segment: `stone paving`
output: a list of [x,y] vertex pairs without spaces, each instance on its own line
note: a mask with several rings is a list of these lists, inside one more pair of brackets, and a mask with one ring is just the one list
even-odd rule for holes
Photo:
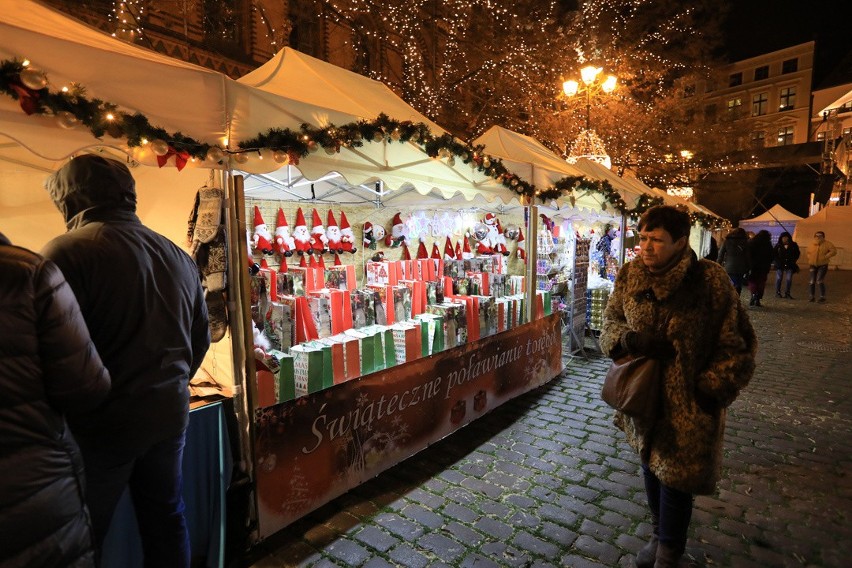
[[[434,567],[629,567],[650,532],[637,457],[611,423],[612,412],[599,398],[599,388],[609,360],[593,354],[589,360],[573,358],[565,372],[542,388],[515,399],[435,445],[346,494],[256,546],[241,564],[258,568],[287,566]],[[770,282],[763,308],[749,308],[760,339],[757,373],[751,383],[729,410],[723,478],[715,495],[697,497],[686,555],[693,566],[754,567],[852,567],[852,292],[852,271],[832,271],[827,276],[828,303],[815,305],[806,301],[806,273],[795,276],[792,300],[775,299]]]

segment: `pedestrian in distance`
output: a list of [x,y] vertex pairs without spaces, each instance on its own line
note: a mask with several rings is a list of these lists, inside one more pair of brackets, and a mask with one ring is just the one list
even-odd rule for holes
[[767,278],[773,261],[774,251],[771,240],[771,234],[766,230],[760,230],[755,236],[748,241],[749,256],[751,260],[751,267],[747,281],[747,285],[751,293],[750,306],[758,307],[762,307],[761,300],[764,294]]
[[677,566],[686,545],[695,494],[712,494],[720,477],[726,410],[752,378],[758,341],[746,311],[731,286],[725,270],[714,262],[697,259],[688,244],[690,225],[688,214],[674,207],[660,206],[649,209],[638,222],[641,255],[621,268],[606,308],[600,343],[604,353],[616,359],[626,353],[657,358],[662,366],[662,389],[657,416],[649,422],[615,411],[614,424],[624,432],[630,445],[639,453],[654,535],[635,558],[639,568],[668,568]]
[[709,252],[704,258],[715,262],[718,258],[718,253],[719,249],[718,244],[715,237],[711,236],[710,241]]
[[43,253],[61,268],[79,303],[94,342],[112,378],[112,390],[104,403],[91,411],[69,417],[69,425],[80,446],[86,468],[86,498],[91,514],[98,555],[120,497],[127,486],[134,505],[146,566],[189,567],[190,551],[182,495],[182,459],[189,408],[188,382],[196,372],[210,344],[207,311],[197,268],[188,255],[172,242],[143,225],[136,214],[135,182],[125,163],[87,153],[71,160],[46,180],[46,190],[66,220],[67,232],[47,243]]
[[746,278],[746,274],[751,270],[751,261],[748,246],[748,239],[747,234],[743,228],[735,228],[728,234],[719,250],[718,262],[724,267],[738,295],[741,293],[743,284]]
[[94,553],[89,515],[84,503],[84,479],[82,461],[77,444],[67,428],[64,415],[91,410],[106,397],[110,387],[110,378],[92,341],[73,293],[55,264],[26,249],[12,246],[6,237],[0,233],[0,395],[0,510],[0,567],[94,567]]
[[[774,249],[774,263],[776,271],[775,291],[777,297],[782,298],[793,299],[790,292],[792,283],[793,274],[798,273],[799,269],[797,262],[800,256],[800,250],[798,244],[794,241],[788,232],[782,232]],[[785,286],[783,296],[782,293],[782,281]]]
[[809,301],[814,303],[816,287],[818,285],[820,294],[818,302],[823,303],[826,301],[825,277],[827,273],[830,259],[836,255],[837,251],[835,245],[826,239],[824,231],[817,231],[812,242],[808,247],[807,251],[807,255],[809,266]]

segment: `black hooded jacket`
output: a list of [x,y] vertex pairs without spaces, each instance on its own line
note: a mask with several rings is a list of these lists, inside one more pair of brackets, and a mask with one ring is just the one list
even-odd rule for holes
[[83,505],[83,469],[78,447],[66,426],[64,414],[84,411],[97,405],[106,396],[110,386],[110,378],[96,351],[71,290],[54,264],[25,249],[14,246],[0,233],[0,473],[0,566],[41,567],[94,566],[88,514]]
[[207,312],[196,266],[186,253],[171,241],[144,226],[136,215],[135,183],[127,167],[121,162],[92,155],[83,155],[69,162],[46,182],[47,191],[65,218],[68,232],[47,244],[43,252],[61,268],[76,295],[95,344],[112,376],[113,386],[106,403],[89,413],[72,417],[69,421],[75,436],[97,442],[101,450],[132,454],[148,445],[178,433],[188,424],[188,382],[200,365],[210,343]]

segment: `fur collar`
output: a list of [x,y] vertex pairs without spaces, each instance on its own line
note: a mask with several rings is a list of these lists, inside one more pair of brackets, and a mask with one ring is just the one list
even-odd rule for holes
[[677,263],[667,272],[653,275],[639,258],[629,263],[629,276],[626,286],[626,293],[632,296],[645,296],[651,299],[663,301],[670,297],[680,288],[693,265],[698,262],[695,253],[688,247]]

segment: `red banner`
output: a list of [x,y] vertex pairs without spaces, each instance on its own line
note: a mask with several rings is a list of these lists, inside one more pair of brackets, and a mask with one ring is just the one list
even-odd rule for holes
[[375,476],[512,398],[546,383],[561,372],[561,331],[559,315],[552,315],[487,338],[334,386],[317,393],[271,407],[260,409],[256,412],[255,454],[260,538],[266,537],[359,484]]

